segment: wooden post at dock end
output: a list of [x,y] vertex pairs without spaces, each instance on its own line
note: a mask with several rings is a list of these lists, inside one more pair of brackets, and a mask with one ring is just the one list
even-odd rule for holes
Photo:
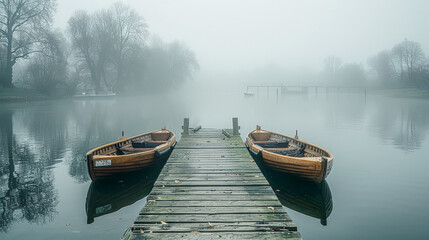
[[239,134],[238,118],[236,117],[232,119],[233,123],[233,134],[234,136],[238,136]]
[[182,135],[189,135],[189,118],[184,118],[184,124],[182,128],[183,128],[183,132]]

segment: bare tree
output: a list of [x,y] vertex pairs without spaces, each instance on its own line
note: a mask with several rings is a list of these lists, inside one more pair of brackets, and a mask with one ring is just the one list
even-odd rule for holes
[[416,80],[414,76],[417,71],[425,62],[425,57],[422,49],[419,43],[411,41],[406,40],[394,46],[392,50],[392,65],[398,79],[402,81],[403,83],[408,84],[417,85]]
[[330,56],[324,59],[325,66],[325,71],[329,73],[334,74],[338,71],[342,64],[342,60],[339,57],[335,56]]
[[46,28],[50,23],[52,19],[52,15],[56,4],[56,0],[0,0],[0,35],[4,38],[0,38],[1,44],[5,46],[6,50],[6,63],[4,76],[2,85],[5,87],[13,87],[12,81],[13,79],[13,65],[20,59],[26,58],[31,54],[38,50],[31,48],[39,41],[40,33],[39,35],[40,29]]
[[391,51],[381,51],[376,55],[368,59],[368,64],[376,74],[378,80],[383,87],[392,87],[398,84],[394,81],[398,79],[397,78],[395,71],[393,71],[392,61],[391,60],[392,56],[390,52]]
[[97,47],[96,37],[94,33],[95,24],[93,19],[87,12],[82,10],[83,11],[78,11],[70,18],[68,22],[69,26],[69,30],[71,37],[73,47],[78,51],[79,57],[83,59],[90,73],[92,82],[97,92],[101,89],[100,80],[100,75],[98,71],[99,67],[97,65],[97,58],[98,58],[96,49]]
[[360,87],[364,86],[366,83],[366,77],[365,72],[362,66],[358,64],[354,63],[350,63],[352,64],[344,64],[340,69],[339,68],[337,73],[338,75],[338,79],[342,81],[338,84],[341,84],[343,86]]
[[[7,53],[6,52],[6,48],[0,44],[0,87],[1,87],[3,82],[4,82],[5,77],[6,63],[6,57]],[[1,35],[0,38],[0,43],[2,42],[1,39]]]
[[168,45],[168,51],[167,49],[168,57],[168,70],[169,76],[172,81],[170,81],[171,85],[178,84],[176,83],[181,83],[192,76],[192,74],[194,71],[199,69],[199,65],[197,61],[194,53],[183,43],[176,41]]
[[54,89],[60,84],[66,85],[67,71],[67,58],[65,42],[66,41],[61,32],[49,32],[44,33],[44,40],[40,47],[40,53],[34,55],[26,68],[25,74],[26,82],[33,88],[46,95],[51,95]]
[[111,24],[111,32],[113,36],[113,56],[112,60],[115,65],[117,73],[117,84],[121,81],[123,77],[124,65],[125,58],[129,57],[134,50],[135,44],[138,43],[142,45],[145,43],[146,38],[147,34],[148,36],[147,25],[144,20],[136,11],[132,9],[128,6],[120,2],[116,2],[111,8],[109,12],[112,18]]

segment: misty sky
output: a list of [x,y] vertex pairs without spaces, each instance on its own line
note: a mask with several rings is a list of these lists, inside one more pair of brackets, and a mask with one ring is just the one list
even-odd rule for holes
[[[183,40],[196,54],[201,66],[201,71],[216,71],[223,70],[231,72],[263,67],[267,65],[277,65],[283,68],[310,67],[316,69],[323,69],[323,59],[330,55],[337,55],[345,62],[366,63],[368,57],[381,50],[388,49],[405,38],[421,43],[425,53],[429,53],[429,31],[426,23],[429,22],[429,1],[421,0],[363,0],[355,1],[333,0],[296,0],[284,1],[224,0],[209,1],[199,0],[124,0],[123,2],[135,8],[145,19],[150,28],[151,34],[156,34],[166,41]],[[115,0],[58,0],[57,12],[54,26],[64,29],[70,16],[78,9],[85,9],[91,12],[97,9],[109,7]]]

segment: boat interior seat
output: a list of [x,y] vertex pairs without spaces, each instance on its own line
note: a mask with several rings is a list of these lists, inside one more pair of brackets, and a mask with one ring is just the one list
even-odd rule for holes
[[166,143],[168,141],[159,141],[147,140],[144,140],[140,141],[132,141],[132,147],[135,148],[154,148],[158,146]]
[[155,132],[151,133],[151,137],[153,140],[154,141],[167,141],[170,137],[171,136],[170,132],[165,132],[161,131],[159,132]]
[[120,148],[116,147],[116,155],[125,155],[125,152]]
[[289,142],[286,140],[270,140],[266,141],[255,141],[253,142],[263,148],[288,148],[289,146]]
[[253,132],[251,135],[253,139],[253,140],[258,141],[265,141],[269,140],[271,134],[270,132],[260,131],[258,132]]
[[141,148],[127,147],[123,147],[119,149],[122,153],[123,154],[118,154],[117,152],[117,155],[122,155],[130,153],[143,152],[153,150],[153,148]]

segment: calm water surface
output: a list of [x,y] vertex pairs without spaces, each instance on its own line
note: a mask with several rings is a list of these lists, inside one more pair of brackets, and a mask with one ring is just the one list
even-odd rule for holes
[[122,129],[128,137],[166,126],[180,136],[183,117],[190,117],[192,125],[221,128],[230,127],[232,117],[239,116],[242,138],[258,124],[267,129],[291,135],[298,129],[300,138],[330,150],[334,155],[334,167],[326,182],[312,184],[285,177],[263,169],[280,200],[296,223],[304,239],[429,239],[429,231],[426,219],[429,214],[429,184],[428,180],[429,164],[429,100],[395,99],[357,93],[337,93],[282,96],[278,105],[272,96],[263,95],[245,99],[239,91],[221,94],[207,93],[196,95],[162,97],[118,98],[109,100],[41,102],[0,105],[0,239],[119,239],[123,233],[132,223],[145,202],[160,169],[160,167],[120,181],[91,183],[87,171],[84,156],[87,151],[97,146],[119,139]]

